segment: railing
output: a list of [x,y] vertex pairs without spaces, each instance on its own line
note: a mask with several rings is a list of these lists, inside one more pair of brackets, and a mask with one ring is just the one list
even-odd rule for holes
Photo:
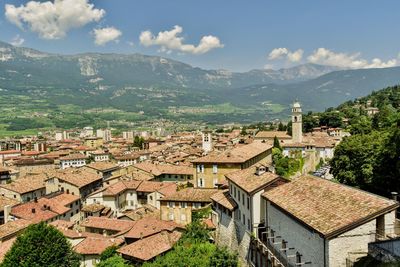
[[[275,247],[271,241],[268,238],[263,240],[257,238],[253,240],[253,245],[257,247],[262,247],[265,252],[266,250],[268,257],[268,261],[272,262],[271,263],[266,265],[267,266],[276,266],[293,267],[300,266],[292,262],[290,262],[288,256],[279,249]],[[256,263],[250,261],[250,265],[252,266],[256,266]]]

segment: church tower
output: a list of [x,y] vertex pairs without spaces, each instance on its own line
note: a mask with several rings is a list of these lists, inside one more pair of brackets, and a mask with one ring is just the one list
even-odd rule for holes
[[293,103],[292,110],[292,139],[293,143],[301,143],[302,141],[303,134],[302,131],[302,112],[300,103],[297,101]]
[[213,147],[212,144],[212,139],[211,132],[209,131],[204,131],[202,134],[202,148],[205,153],[211,152]]

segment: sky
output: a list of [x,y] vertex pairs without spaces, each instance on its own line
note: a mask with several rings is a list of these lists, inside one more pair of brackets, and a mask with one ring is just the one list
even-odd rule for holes
[[233,71],[244,71],[267,68],[280,69],[307,63],[312,63],[350,68],[390,67],[400,65],[400,31],[398,15],[400,8],[400,1],[340,0],[331,1],[323,0],[292,1],[280,0],[273,1],[263,0],[242,1],[236,0],[204,0],[200,1],[178,0],[61,0],[42,1],[0,0],[0,40],[20,46],[28,47],[47,52],[66,54],[74,54],[88,52],[119,53],[137,53],[167,57],[206,69],[225,69]]

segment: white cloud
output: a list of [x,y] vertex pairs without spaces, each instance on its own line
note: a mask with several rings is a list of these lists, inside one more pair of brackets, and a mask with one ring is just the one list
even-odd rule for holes
[[160,32],[155,37],[151,31],[144,31],[140,34],[139,39],[141,44],[145,46],[149,46],[158,45],[162,47],[158,51],[169,53],[174,50],[186,53],[197,54],[202,54],[206,53],[211,50],[216,48],[220,48],[224,47],[224,46],[217,37],[211,35],[203,36],[197,46],[190,44],[183,44],[184,38],[179,35],[183,32],[183,28],[177,25],[172,29],[173,30]]
[[378,58],[375,58],[370,62],[367,60],[360,57],[362,55],[359,52],[351,54],[343,53],[336,53],[328,49],[324,48],[319,48],[313,52],[307,59],[309,62],[319,64],[325,65],[336,66],[346,68],[383,68],[396,66],[398,63],[397,59],[391,59],[385,62]]
[[18,33],[11,41],[10,43],[14,46],[20,46],[25,42],[24,38],[22,38]]
[[95,21],[97,22],[105,15],[105,11],[102,9],[97,9],[86,0],[54,0],[54,2],[49,1],[45,2],[35,1],[30,1],[24,5],[17,7],[10,4],[5,4],[5,15],[8,20],[20,28],[23,29],[25,25],[33,32],[37,33],[41,38],[48,39],[60,39],[66,36],[67,32],[71,29],[78,28]]
[[122,35],[122,32],[114,27],[105,27],[107,28],[95,29],[94,28],[93,32],[95,39],[95,44],[98,45],[103,45],[111,41],[119,42],[118,38]]
[[285,57],[288,61],[293,62],[299,62],[302,58],[304,51],[301,49],[299,49],[293,52],[286,48],[274,48],[270,53],[268,57],[269,60],[275,60],[280,59]]

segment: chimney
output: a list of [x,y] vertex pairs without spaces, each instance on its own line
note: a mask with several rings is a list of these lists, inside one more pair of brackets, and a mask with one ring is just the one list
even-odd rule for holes
[[260,165],[256,167],[256,175],[260,176],[261,175],[265,173],[266,171],[266,167],[262,165]]
[[6,223],[10,220],[11,206],[12,205],[7,205],[5,206],[4,207],[4,223]]
[[391,192],[391,195],[393,200],[398,201],[398,192]]
[[36,212],[35,208],[31,208],[33,209],[31,210],[34,215]]
[[34,202],[37,203],[38,201],[37,197],[34,197]]

